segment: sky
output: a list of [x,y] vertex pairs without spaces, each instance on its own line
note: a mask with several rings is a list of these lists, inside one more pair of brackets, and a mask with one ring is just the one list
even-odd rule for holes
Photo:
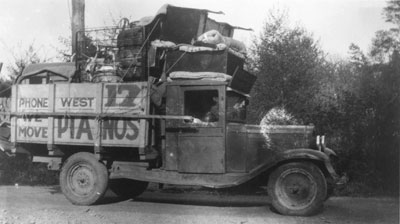
[[[124,0],[86,0],[85,19],[86,27],[98,27],[112,25],[112,18],[127,17],[132,21],[137,20],[145,16],[154,16],[160,7],[165,4],[170,4],[175,6],[206,9],[214,11],[223,11],[224,15],[209,14],[211,18],[237,26],[252,28],[254,32],[244,31],[235,31],[234,39],[242,40],[248,46],[254,37],[260,34],[269,10],[274,9],[287,10],[289,17],[289,21],[293,24],[300,25],[313,34],[315,39],[319,41],[321,48],[330,55],[340,57],[346,57],[349,45],[355,43],[360,46],[363,51],[367,51],[376,31],[389,28],[390,24],[385,23],[382,13],[382,9],[386,4],[385,0],[239,0]],[[31,42],[38,49],[40,54],[51,58],[56,52],[56,48],[60,46],[58,38],[61,36],[66,37],[70,35],[71,0],[37,0],[33,1],[15,0],[0,0],[2,11],[0,15],[0,62],[5,63],[1,75],[8,72],[4,68],[14,60],[12,55],[23,51]]]

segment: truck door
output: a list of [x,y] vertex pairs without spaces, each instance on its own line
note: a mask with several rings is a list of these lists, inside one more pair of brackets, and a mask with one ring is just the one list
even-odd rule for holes
[[170,85],[167,89],[167,115],[188,115],[196,118],[192,121],[176,120],[167,122],[166,135],[167,140],[165,158],[165,165],[167,169],[185,173],[225,173],[225,85],[215,86],[183,85],[179,86]]

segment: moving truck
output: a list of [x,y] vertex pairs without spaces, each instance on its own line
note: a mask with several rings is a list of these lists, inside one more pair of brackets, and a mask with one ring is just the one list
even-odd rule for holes
[[183,8],[166,5],[159,10],[156,16],[133,22],[124,19],[119,26],[100,29],[90,29],[77,33],[77,48],[74,62],[38,64],[29,65],[17,79],[12,87],[12,96],[10,108],[11,142],[14,148],[29,151],[35,162],[47,163],[50,170],[60,170],[60,183],[62,191],[68,200],[77,205],[90,205],[100,201],[108,187],[121,197],[133,198],[141,194],[150,182],[181,185],[194,185],[215,188],[224,188],[237,186],[261,175],[268,185],[268,192],[272,199],[272,205],[278,212],[288,215],[311,215],[319,210],[339,178],[332,166],[331,159],[337,155],[324,145],[324,137],[314,135],[314,127],[305,125],[268,125],[262,126],[246,124],[246,112],[251,88],[256,80],[254,75],[245,70],[243,45],[232,38],[233,31],[240,28],[210,19],[208,10]]

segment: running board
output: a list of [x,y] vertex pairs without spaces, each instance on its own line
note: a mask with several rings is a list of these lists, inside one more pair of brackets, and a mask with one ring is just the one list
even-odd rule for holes
[[133,162],[126,162],[114,161],[110,170],[110,179],[124,178],[159,183],[181,185],[192,185],[208,187],[213,188],[223,188],[236,186],[241,184],[249,180],[261,172],[239,173],[211,174],[201,173],[179,173],[176,171],[170,171],[159,169],[150,169],[146,166],[142,166]]

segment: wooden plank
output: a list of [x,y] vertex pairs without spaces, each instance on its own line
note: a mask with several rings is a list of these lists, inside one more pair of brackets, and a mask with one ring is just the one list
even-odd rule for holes
[[[142,120],[141,123],[143,122],[145,124],[141,124],[141,130],[145,130],[143,134],[145,135],[138,139],[140,140],[139,144],[141,148],[145,148],[143,147],[150,145],[149,142],[149,136],[150,132],[149,131],[150,121],[146,120]],[[150,101],[151,103],[150,95],[150,91],[146,91],[145,93],[146,95],[145,97],[146,101],[144,102],[146,106],[145,107],[144,113],[147,114],[149,113],[150,107]],[[151,85],[150,80],[148,80],[146,87]],[[144,86],[142,86],[142,89],[144,89]]]
[[[54,117],[48,117],[48,137],[47,141],[48,149],[49,151],[53,151],[54,139]],[[55,104],[55,85],[49,85],[49,112],[54,112],[55,110],[54,106]]]
[[[95,126],[96,134],[95,132],[94,147],[94,153],[99,155],[102,148],[102,120],[100,119],[96,119]],[[96,93],[96,99],[99,99],[100,101],[96,106],[96,112],[101,113],[102,111],[102,105],[103,85],[101,82],[98,86],[97,84]]]
[[[143,132],[140,128],[140,122],[136,120],[118,120],[114,119],[110,120],[104,120],[99,124],[97,120],[93,119],[56,119],[55,126],[55,132],[57,132],[54,140],[58,143],[64,143],[73,142],[77,143],[88,142],[100,147],[106,145],[122,145],[134,147],[138,147],[140,138],[142,138]],[[97,132],[101,131],[101,135]]]
[[14,142],[25,141],[35,142],[42,143],[47,143],[48,139],[49,130],[48,129],[48,119],[46,118],[40,119],[42,118],[15,118],[16,122],[15,129],[15,137]]
[[143,147],[139,142],[143,140],[144,129],[141,129],[141,124],[145,122],[142,121],[134,120],[104,120],[103,123],[102,130],[103,134],[102,139],[102,145],[124,145],[134,147]]
[[[104,146],[146,147],[147,143],[147,132],[146,119],[192,119],[191,117],[177,116],[147,115],[149,106],[147,85],[146,81],[138,83],[129,83],[67,84],[37,85],[21,85],[14,88],[14,95],[13,113],[7,113],[13,116],[12,130],[14,134],[14,142],[46,143],[51,146],[55,144],[94,145],[97,152]],[[111,100],[113,104],[106,104]],[[123,103],[127,101],[131,103]]]
[[80,96],[91,96],[95,97],[96,96],[96,92],[95,91],[101,83],[57,83],[56,86],[57,89],[56,94],[57,97],[61,97]]
[[62,142],[66,143],[71,142],[79,143],[86,142],[93,144],[94,139],[93,135],[96,133],[95,126],[95,119],[79,118],[56,118],[55,120],[54,131],[56,132],[55,137],[55,142],[58,143]]
[[[117,102],[122,102],[119,104],[120,106],[107,106],[103,104],[107,104],[105,103],[102,104],[104,105],[103,110],[106,113],[112,113],[116,112],[120,113],[127,112],[138,114],[145,114],[146,108],[145,98],[115,98],[111,99]],[[128,105],[129,103],[129,106],[121,106],[124,104],[124,100]],[[104,102],[107,102],[108,100],[107,98],[103,98]]]
[[17,110],[15,111],[22,112],[47,112],[49,109],[49,98],[48,100],[49,93],[49,89],[48,85],[18,85],[17,88],[18,99],[17,104]]
[[119,112],[125,112],[129,111],[133,113],[146,114],[147,106],[146,98],[147,94],[147,84],[144,82],[140,82],[136,83],[128,83],[122,84],[116,83],[108,84],[104,84],[103,91],[103,107],[103,111],[108,113]]
[[94,105],[96,105],[95,110],[98,113],[102,113],[103,111],[103,106],[102,108],[103,102],[104,87],[104,83],[99,83],[96,87],[96,97],[98,101],[99,102]]
[[10,133],[11,135],[10,140],[13,144],[14,143],[16,142],[17,130],[17,118],[15,117],[11,117],[11,127]]
[[45,112],[34,112],[18,113],[4,112],[0,112],[0,115],[10,115],[20,117],[30,116],[41,117],[55,116],[60,117],[83,117],[106,118],[120,118],[143,119],[154,119],[177,120],[192,120],[193,118],[192,116],[168,115],[145,115],[126,113],[114,113],[110,114],[104,113],[79,113]]
[[99,87],[98,84],[56,84],[55,100],[55,104],[56,112],[95,112],[97,103],[96,101],[102,97],[96,98],[96,89]]
[[[139,147],[140,141],[143,137],[144,133],[141,128],[141,123],[136,120],[113,120],[103,121],[99,128],[96,127],[99,122],[94,119],[70,119],[64,118],[60,119],[56,118],[54,122],[54,144],[71,144],[69,143],[92,145],[96,143],[97,130],[101,130],[104,133],[100,139],[102,143],[97,145],[100,147],[102,146],[120,146]],[[44,143],[48,142],[49,132],[49,119],[41,119],[37,118],[27,119],[19,118],[17,121],[17,142],[40,142]]]
[[[18,94],[17,89],[17,85],[13,85],[12,87],[11,104],[11,112],[17,112],[17,100]],[[10,139],[12,143],[14,143],[16,142],[17,130],[17,121],[16,117],[11,117],[11,137]]]

